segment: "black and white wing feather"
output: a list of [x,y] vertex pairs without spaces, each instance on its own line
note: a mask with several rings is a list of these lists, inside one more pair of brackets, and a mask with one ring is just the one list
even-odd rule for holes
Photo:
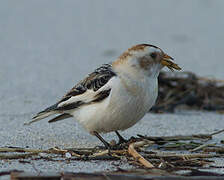
[[93,72],[89,74],[86,78],[81,81],[71,89],[68,93],[64,95],[60,101],[53,105],[40,112],[35,116],[31,122],[27,123],[28,124],[35,122],[54,114],[58,114],[59,113],[60,115],[53,119],[48,122],[53,122],[70,117],[68,112],[77,108],[84,105],[92,103],[101,101],[108,97],[110,93],[111,89],[111,87],[107,86],[108,81],[113,77],[117,75],[116,74],[112,69],[112,68],[111,64],[103,64],[102,66],[98,68]]
[[102,100],[108,96],[110,92],[110,87],[106,87],[107,82],[114,76],[116,76],[115,72],[112,69],[110,64],[104,64],[86,77],[85,79],[81,81],[66,94],[57,104],[58,111],[59,110],[68,110],[73,109],[87,103],[96,102]]

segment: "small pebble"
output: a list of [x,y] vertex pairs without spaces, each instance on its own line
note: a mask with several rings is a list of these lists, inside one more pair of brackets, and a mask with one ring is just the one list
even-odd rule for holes
[[71,153],[67,152],[65,154],[66,159],[67,158],[71,158],[72,157]]

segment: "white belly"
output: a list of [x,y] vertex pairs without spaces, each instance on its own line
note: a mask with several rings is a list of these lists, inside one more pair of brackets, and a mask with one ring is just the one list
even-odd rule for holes
[[149,110],[155,102],[158,93],[158,89],[157,78],[144,80],[140,83],[133,82],[133,84],[129,82],[128,84],[124,84],[119,78],[113,78],[110,83],[113,84],[111,92],[109,97],[104,100],[100,102],[82,106],[77,110],[72,113],[75,118],[79,121],[88,132],[93,133],[91,132],[96,131],[99,133],[103,132],[104,133],[113,131],[118,130],[124,130],[132,126],[140,120]]

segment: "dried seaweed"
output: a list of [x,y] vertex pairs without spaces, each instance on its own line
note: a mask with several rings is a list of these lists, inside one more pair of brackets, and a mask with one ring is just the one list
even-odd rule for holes
[[163,179],[170,180],[187,180],[185,179],[194,180],[212,180],[223,179],[223,175],[216,173],[197,170],[192,169],[185,173],[185,177],[179,175],[175,176],[170,176],[170,174],[165,173],[161,170],[156,169],[152,169],[152,170],[145,172],[138,172],[135,174],[137,172],[130,171],[125,171],[121,170],[116,172],[111,173],[109,172],[87,173],[80,173],[64,172],[60,174],[54,173],[55,174],[50,173],[46,174],[47,173],[33,173],[33,174],[21,172],[20,173],[16,172],[12,172],[11,175],[11,179],[14,180],[22,180],[20,179],[27,180],[43,180],[47,179],[51,180],[62,180],[60,179],[69,180],[87,180],[91,179],[98,180],[147,180],[165,180]]
[[[224,132],[224,129],[210,134],[200,134],[185,136],[172,136],[152,137],[140,135],[137,137],[133,137],[119,147],[116,144],[116,150],[107,150],[98,148],[73,148],[63,149],[53,148],[45,150],[13,147],[4,147],[0,148],[0,160],[6,160],[17,159],[21,163],[32,163],[32,161],[40,160],[60,162],[85,161],[95,160],[102,161],[121,161],[125,158],[129,164],[134,166],[139,170],[143,170],[145,174],[155,175],[175,175],[180,170],[204,169],[215,168],[211,163],[214,158],[224,158],[224,149],[223,144],[207,144],[207,142],[211,140],[214,135]],[[136,170],[131,171],[136,173]],[[3,176],[6,173],[2,172]]]
[[191,109],[196,109],[212,111],[224,111],[224,81],[220,80],[204,78],[200,77],[195,74],[191,72],[161,72],[158,79],[159,85],[159,91],[157,100],[156,104],[152,107],[151,112],[172,112],[181,105]]

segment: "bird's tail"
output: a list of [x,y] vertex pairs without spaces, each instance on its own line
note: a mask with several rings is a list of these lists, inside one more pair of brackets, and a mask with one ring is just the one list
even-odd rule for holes
[[55,104],[51,106],[40,112],[35,116],[32,118],[33,120],[29,122],[23,124],[25,125],[29,125],[33,123],[43,119],[59,112],[55,109],[57,109],[57,104]]

